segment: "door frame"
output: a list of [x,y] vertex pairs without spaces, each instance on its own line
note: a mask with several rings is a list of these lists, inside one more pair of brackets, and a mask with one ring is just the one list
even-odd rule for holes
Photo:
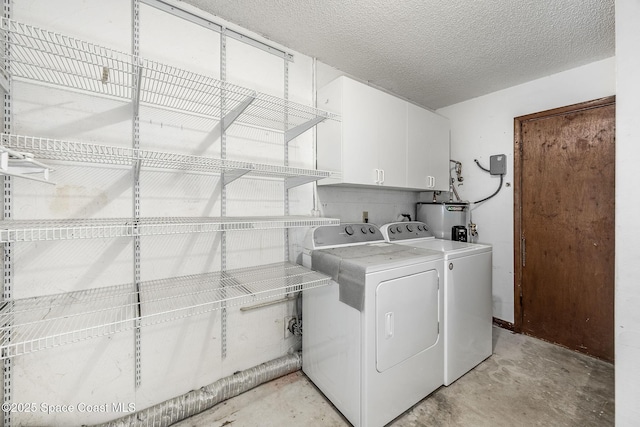
[[522,123],[530,120],[550,117],[592,109],[614,104],[616,96],[611,96],[530,114],[514,118],[514,214],[514,324],[513,328],[515,332],[522,333],[523,326],[522,293],[522,180]]

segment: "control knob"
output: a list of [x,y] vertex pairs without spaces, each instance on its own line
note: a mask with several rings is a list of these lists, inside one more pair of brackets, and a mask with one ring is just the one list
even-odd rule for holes
[[413,232],[413,226],[409,224],[407,225],[406,226],[407,231],[412,232]]
[[376,233],[375,232],[375,231],[374,227],[370,226],[369,228],[369,232],[372,234]]
[[367,227],[363,226],[361,227],[361,231],[363,234],[367,234]]
[[396,226],[396,230],[398,233],[402,233],[402,228],[400,226]]
[[353,230],[352,226],[348,225],[345,228],[345,230],[346,234],[350,236],[354,234],[354,230]]

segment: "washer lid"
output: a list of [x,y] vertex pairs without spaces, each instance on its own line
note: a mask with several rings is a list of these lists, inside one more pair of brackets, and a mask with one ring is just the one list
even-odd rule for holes
[[442,262],[444,253],[432,250],[385,243],[356,246],[339,247],[328,249],[314,250],[311,254],[312,261],[311,265],[312,269],[328,275],[339,284],[339,300],[361,311],[364,307],[364,292],[366,284],[366,275],[373,272],[391,270],[430,261]]
[[439,251],[443,252],[447,258],[466,256],[478,253],[488,252],[492,252],[492,246],[484,244],[480,244],[441,239],[431,239],[433,240],[411,241],[402,242],[402,244],[414,247]]
[[339,247],[324,249],[319,249],[312,252],[312,256],[314,259],[322,253],[324,258],[333,258],[335,263],[345,262],[351,265],[356,266],[367,273],[375,272],[392,268],[396,268],[421,262],[439,260],[443,258],[442,252],[437,250],[427,248],[392,244],[388,243],[375,243],[356,246]]

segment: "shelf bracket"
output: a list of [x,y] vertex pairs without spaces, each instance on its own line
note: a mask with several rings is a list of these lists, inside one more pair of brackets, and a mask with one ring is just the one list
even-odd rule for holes
[[232,170],[228,170],[223,173],[223,185],[225,186],[239,178],[250,172],[251,172],[252,169],[234,169]]
[[5,71],[0,71],[0,85],[6,94],[7,93],[9,92],[9,81],[4,72]]
[[306,122],[286,131],[285,132],[285,143],[287,143],[294,139],[298,136],[305,132],[326,119],[326,117],[319,116]]
[[134,161],[134,166],[135,170],[134,170],[136,182],[139,181],[140,177],[141,165],[142,162],[141,159],[137,159],[135,160]]
[[255,91],[254,94],[249,96],[223,117],[221,121],[222,125],[222,132],[226,131],[244,111],[246,108],[254,102],[256,98]]
[[[56,184],[49,180],[49,173],[51,169],[46,165],[35,160],[31,157],[22,153],[0,147],[0,174],[9,176],[13,176],[54,185]],[[42,174],[42,178],[33,175],[36,174]]]
[[136,81],[135,87],[134,102],[134,115],[136,118],[139,114],[140,95],[142,84],[142,66],[139,64],[137,64]]
[[285,178],[284,183],[285,190],[288,190],[292,188],[312,182],[325,178],[324,177],[308,176],[298,176],[296,177],[289,177]]

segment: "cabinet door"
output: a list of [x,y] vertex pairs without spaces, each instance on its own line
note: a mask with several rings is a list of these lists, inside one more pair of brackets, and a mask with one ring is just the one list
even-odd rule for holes
[[[332,120],[325,120],[317,125],[316,129],[317,133],[317,144],[316,148],[317,160],[317,169],[339,173],[338,174],[342,173],[343,154],[342,149],[342,123]],[[340,81],[335,81],[318,90],[317,97],[317,106],[322,109],[342,115],[342,85]],[[318,181],[318,185],[328,185],[341,183],[341,179],[333,177]]]
[[380,138],[380,130],[378,124],[382,119],[381,105],[383,101],[380,91],[350,79],[341,78],[342,86],[342,164],[343,182],[354,184],[376,185],[378,180],[378,142]]
[[407,129],[407,102],[383,92],[379,92],[379,99],[376,119],[378,150],[378,163],[382,176],[380,185],[392,187],[406,187]]
[[428,160],[429,151],[428,146],[428,125],[427,110],[412,104],[408,104],[407,131],[407,167],[406,171],[407,177],[407,186],[411,188],[422,189],[429,189]]
[[449,191],[449,124],[447,119],[418,106],[408,103],[407,126],[407,187],[419,189]]
[[433,177],[432,181],[434,185],[433,190],[445,191],[449,191],[450,177],[449,170],[450,148],[450,125],[448,119],[433,113],[429,112],[428,125],[430,129],[427,135],[427,145],[429,152],[428,160],[427,164],[429,175]]

